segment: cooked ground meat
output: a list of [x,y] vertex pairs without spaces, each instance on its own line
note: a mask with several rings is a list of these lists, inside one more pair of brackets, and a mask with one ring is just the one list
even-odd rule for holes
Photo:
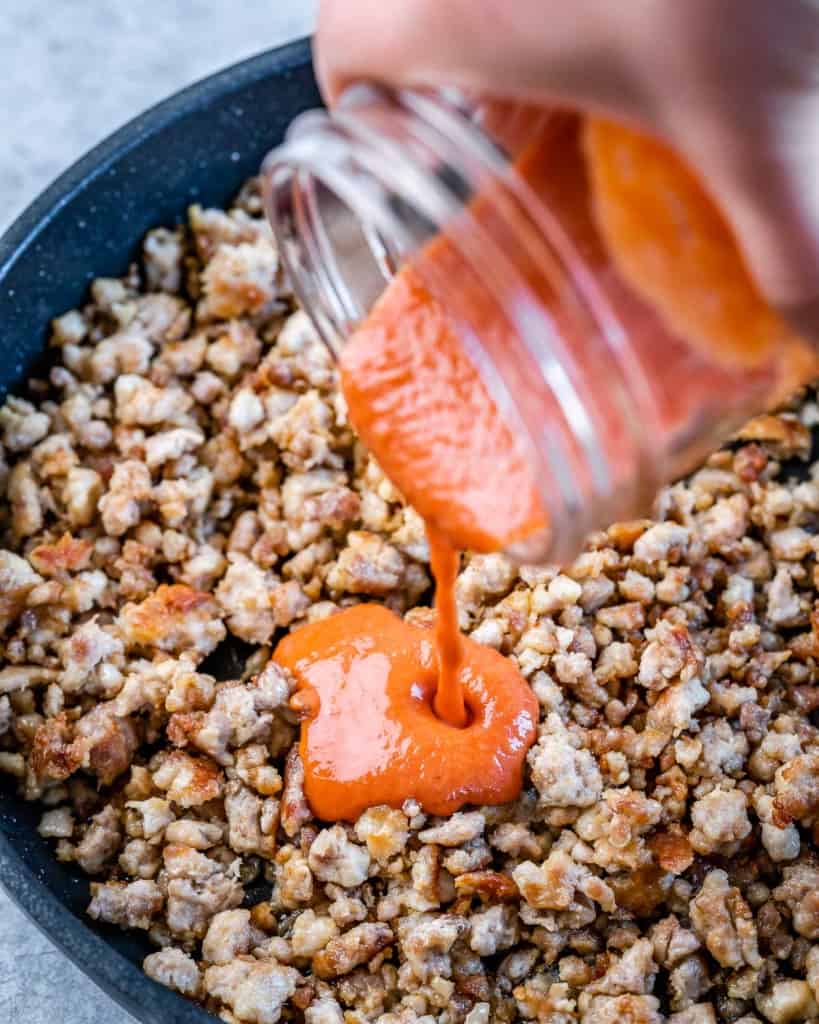
[[457,588],[462,628],[516,661],[542,706],[539,739],[529,754],[524,792],[513,805],[470,809],[439,821],[414,804],[369,810],[352,826],[315,822],[305,800],[289,678],[267,660],[283,631],[361,600],[380,600],[401,614],[423,617],[430,576],[422,523],[352,434],[330,358],[288,292],[254,184],[247,185],[230,211],[191,209],[186,228],[150,232],[140,262],[122,279],[95,280],[88,303],[53,322],[51,374],[0,408],[0,627],[0,769],[17,780],[22,797],[45,804],[40,833],[92,876],[90,916],[145,932],[155,947],[145,971],[230,1022],[330,1024],[483,1024],[532,1020],[548,1024],[790,1022],[819,1019],[819,795],[817,546],[819,467],[809,465],[809,428],[819,422],[815,392],[803,392],[786,410],[760,418],[691,477],[662,491],[653,520],[612,525],[569,567],[514,567],[502,555],[466,556]]

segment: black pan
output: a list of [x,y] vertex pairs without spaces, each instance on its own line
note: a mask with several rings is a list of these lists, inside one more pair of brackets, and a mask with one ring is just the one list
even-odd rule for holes
[[[18,388],[42,357],[49,319],[81,303],[91,278],[124,273],[144,233],[153,226],[181,221],[189,204],[224,205],[247,177],[255,173],[265,153],[279,141],[295,114],[321,103],[312,72],[309,40],[303,40],[252,58],[189,87],[126,125],[73,166],[34,202],[0,239],[0,393]],[[146,977],[139,966],[149,947],[139,933],[126,934],[113,927],[96,926],[83,914],[89,900],[87,876],[56,861],[51,847],[35,832],[41,808],[21,802],[8,785],[0,790],[0,882],[30,918],[96,983],[144,1024],[205,1024],[214,1018]]]

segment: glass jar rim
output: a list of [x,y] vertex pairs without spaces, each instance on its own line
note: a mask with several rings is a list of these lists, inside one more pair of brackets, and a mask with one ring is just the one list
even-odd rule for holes
[[[347,335],[362,321],[403,259],[419,251],[465,211],[486,181],[519,188],[509,173],[510,160],[470,117],[466,107],[455,100],[363,84],[351,88],[334,111],[311,111],[294,121],[282,146],[268,156],[263,171],[263,197],[293,289],[327,345],[338,358]],[[598,502],[613,503],[612,485],[593,414],[572,380],[572,356],[532,296],[525,280],[518,279],[508,291],[519,296],[507,311],[536,369],[557,399],[566,428],[549,435],[521,415],[502,375],[488,359],[478,369],[501,414],[527,445],[551,527],[549,540],[539,537],[515,545],[511,552],[519,562],[565,557],[591,528],[591,512],[585,488],[592,488]],[[547,210],[535,227],[549,244],[562,285],[604,338],[604,347],[629,354],[619,322],[598,295],[579,255]],[[573,474],[570,446],[578,447],[591,482],[582,485]],[[474,264],[488,263],[493,240],[484,234],[470,256]],[[645,430],[640,422],[628,426],[636,450],[645,442]],[[495,267],[483,269],[488,289],[499,258],[494,246]],[[345,245],[352,246],[356,259],[338,260]],[[514,260],[506,261],[505,272],[515,276]],[[614,374],[610,387],[620,384]],[[643,408],[651,411],[643,395]]]

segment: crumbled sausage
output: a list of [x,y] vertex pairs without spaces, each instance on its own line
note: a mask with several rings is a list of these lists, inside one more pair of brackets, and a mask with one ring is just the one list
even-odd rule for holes
[[49,416],[39,411],[29,402],[12,396],[8,398],[0,410],[0,427],[3,444],[12,451],[17,452],[30,449],[47,434],[50,426]]
[[114,924],[124,928],[138,928],[147,930],[162,907],[164,900],[161,890],[155,882],[148,880],[138,880],[126,884],[122,882],[91,883],[92,899],[87,911],[92,918]]
[[123,608],[118,621],[119,627],[127,643],[140,647],[151,646],[170,653],[179,653],[192,650],[201,657],[211,652],[225,636],[225,630],[218,613],[218,607],[210,596],[183,584],[162,585],[155,592],[139,604],[128,604]]
[[691,904],[691,920],[695,931],[713,956],[722,966],[736,968],[744,966],[759,967],[762,963],[757,944],[757,929],[750,909],[737,888],[731,886],[725,871],[714,869],[706,876],[702,888]]
[[96,874],[109,862],[118,851],[122,843],[121,827],[119,816],[113,806],[109,804],[92,818],[90,824],[76,849],[75,858],[83,870],[89,874]]
[[168,947],[144,957],[143,966],[146,974],[154,980],[190,998],[197,998],[200,993],[202,980],[200,971],[194,960],[178,947]]
[[246,557],[238,554],[230,554],[231,563],[216,592],[216,596],[225,615],[231,632],[248,642],[265,643],[271,639],[277,623],[272,604],[272,594],[276,581],[273,575],[262,570]]
[[285,282],[255,180],[228,211],[191,209],[186,227],[154,229],[144,241],[141,268],[93,283],[88,303],[54,320],[48,379],[0,405],[0,479],[5,497],[0,542],[0,769],[25,798],[41,802],[39,833],[94,880],[91,913],[118,926],[143,928],[161,949],[144,960],[146,973],[234,1024],[304,1019],[305,1024],[497,1024],[526,1019],[548,1024],[785,1024],[819,1017],[819,866],[819,741],[816,730],[819,611],[815,604],[819,472],[808,463],[799,479],[784,460],[809,457],[819,413],[815,388],[744,427],[731,447],[658,495],[654,518],[615,524],[594,536],[572,566],[517,566],[501,553],[465,554],[456,585],[460,624],[472,638],[513,659],[538,700],[541,716],[517,801],[430,818],[416,802],[371,808],[345,825],[316,820],[307,801],[292,680],[269,656],[280,633],[363,600],[379,600],[420,626],[431,624],[429,550],[422,522],[355,437],[339,387],[337,366]]
[[223,827],[218,824],[199,821],[192,819],[177,819],[169,824],[165,830],[165,837],[169,843],[187,846],[197,850],[204,851],[215,845],[223,839]]
[[563,850],[553,850],[540,866],[526,860],[515,868],[512,874],[523,898],[529,905],[538,909],[566,911],[574,907],[578,893],[596,901],[607,910],[613,910],[615,905],[614,896],[609,886],[596,876],[585,866],[574,861]]
[[308,855],[308,861],[310,868],[316,877],[325,882],[332,882],[348,889],[359,885],[367,879],[371,862],[367,850],[349,840],[345,830],[340,826],[335,826],[319,833],[311,845]]
[[341,1007],[336,1000],[328,996],[323,996],[313,1001],[305,1011],[305,1024],[344,1024],[344,1019]]
[[601,774],[593,755],[587,750],[582,749],[579,744],[563,726],[558,716],[553,714],[548,717],[545,731],[528,755],[533,780],[539,792],[541,804],[548,807],[584,807],[592,805],[601,795],[603,786]]
[[365,923],[357,925],[336,938],[331,939],[313,958],[312,964],[314,973],[320,978],[327,980],[336,978],[348,974],[357,967],[370,962],[375,956],[394,942],[393,930],[386,924],[374,923]]
[[284,785],[281,806],[281,814],[282,826],[286,834],[292,838],[297,834],[302,825],[309,821],[313,816],[304,794],[304,770],[302,761],[297,747],[293,746],[287,756],[285,764]]
[[276,276],[278,261],[276,250],[267,238],[259,238],[252,242],[241,242],[235,245],[223,244],[219,245],[207,265],[203,275],[203,289],[206,297],[200,315],[228,320],[246,314],[256,313],[274,298],[276,290]]
[[775,983],[769,992],[760,992],[755,999],[756,1007],[771,1024],[790,1024],[790,1022],[801,1021],[815,1017],[819,1009],[808,984],[804,980],[786,979]]
[[174,751],[165,756],[153,775],[154,784],[160,789],[166,792],[168,798],[184,808],[197,807],[221,796],[223,791],[223,781],[221,773],[216,765],[204,758],[194,758],[180,752]]
[[228,963],[238,956],[249,952],[264,941],[264,933],[255,928],[251,923],[250,910],[240,909],[218,912],[211,920],[202,943],[202,956],[205,961],[216,964]]
[[204,974],[204,988],[211,997],[218,1000],[230,1009],[235,1019],[248,1024],[277,1024],[281,1017],[281,1011],[287,1001],[295,992],[301,976],[293,968],[281,965],[272,960],[258,961],[248,958],[237,958],[229,963],[208,967]]
[[618,1024],[623,1021],[628,1021],[632,1024],[663,1024],[664,1019],[659,1010],[659,1000],[653,995],[629,995],[616,996],[597,996],[592,998],[582,1015],[583,1024]]
[[697,852],[707,854],[716,851],[732,852],[737,844],[751,832],[751,825],[747,815],[747,799],[744,793],[738,789],[731,790],[715,789],[694,803],[691,813],[693,828],[690,835],[691,844]]
[[405,569],[405,560],[399,551],[374,534],[360,532],[348,534],[347,546],[340,554],[336,564],[332,566],[327,576],[327,583],[331,593],[345,593],[383,596],[396,589],[402,581]]
[[45,838],[69,838],[73,835],[75,822],[69,807],[60,807],[46,812],[42,815],[38,828],[38,833]]
[[279,802],[274,799],[263,799],[238,782],[229,782],[225,792],[225,810],[228,822],[228,841],[230,848],[239,853],[252,853],[270,859],[276,850],[276,831],[279,819]]
[[167,883],[167,924],[172,933],[182,938],[201,937],[205,934],[210,921],[219,912],[233,909],[242,901],[243,891],[238,879],[223,869],[219,863],[200,853],[181,846],[166,846],[163,852],[165,869],[169,879]]
[[613,962],[604,975],[587,987],[585,992],[603,995],[617,996],[629,993],[644,994],[652,991],[657,969],[653,954],[653,946],[648,938],[638,940],[625,951],[621,957]]
[[775,795],[773,801],[773,822],[781,828],[794,821],[809,817],[819,811],[819,755],[796,756],[777,770],[775,777]]
[[481,956],[489,956],[513,946],[519,939],[519,930],[516,911],[512,907],[498,905],[473,915],[471,919],[470,948]]
[[357,838],[366,844],[370,856],[383,865],[404,849],[409,835],[407,817],[402,811],[384,806],[378,806],[369,809],[362,814],[356,823],[355,829]]
[[173,293],[179,291],[182,281],[182,263],[184,252],[182,229],[172,230],[165,228],[156,228],[148,233],[143,244],[143,257],[148,286],[157,291]]
[[[426,982],[436,975],[447,979],[452,973],[452,963],[451,952],[456,942],[468,929],[467,921],[450,914],[434,916],[419,914],[401,920],[399,927],[400,947],[412,972],[419,981]],[[390,929],[389,938],[384,931],[385,941],[392,941],[392,933]]]
[[419,839],[425,843],[433,843],[449,847],[458,846],[476,838],[482,834],[485,824],[485,817],[480,812],[458,812],[449,817],[446,821],[434,827],[426,829],[419,833]]

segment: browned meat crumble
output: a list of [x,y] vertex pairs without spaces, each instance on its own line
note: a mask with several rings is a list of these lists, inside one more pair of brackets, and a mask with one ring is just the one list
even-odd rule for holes
[[141,263],[124,278],[95,280],[89,304],[53,322],[51,375],[0,408],[2,478],[0,768],[44,808],[39,832],[91,877],[90,917],[145,932],[156,948],[144,961],[147,974],[235,1024],[483,1024],[532,1020],[544,1024],[696,1024],[819,1021],[819,734],[817,730],[819,467],[808,463],[819,407],[811,391],[780,414],[760,417],[700,471],[661,493],[654,521],[620,524],[594,537],[571,568],[515,568],[501,555],[467,558],[457,584],[462,627],[516,660],[543,707],[539,739],[529,755],[526,788],[517,803],[431,819],[416,805],[371,808],[352,826],[315,822],[304,798],[288,678],[267,659],[282,631],[363,599],[382,601],[400,613],[424,618],[430,580],[422,524],[352,435],[330,359],[288,294],[253,183],[230,211],[192,209],[185,228],[150,232]]

